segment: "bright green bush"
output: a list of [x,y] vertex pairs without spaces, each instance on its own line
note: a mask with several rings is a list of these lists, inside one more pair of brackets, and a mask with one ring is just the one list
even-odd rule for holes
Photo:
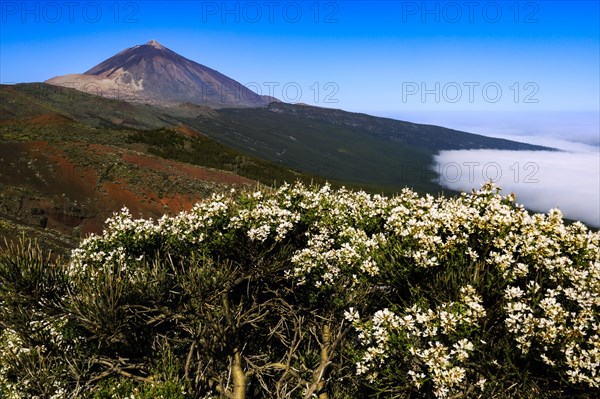
[[491,398],[594,397],[600,394],[600,236],[579,223],[564,225],[559,211],[530,215],[509,196],[503,198],[492,184],[456,198],[420,197],[408,189],[392,198],[340,189],[283,185],[280,189],[215,196],[178,215],[157,220],[133,219],[126,209],[108,220],[103,234],[86,238],[67,262],[49,260],[33,249],[12,248],[0,257],[0,391],[9,397],[128,397],[200,398],[204,397],[343,398],[372,397],[476,397]]

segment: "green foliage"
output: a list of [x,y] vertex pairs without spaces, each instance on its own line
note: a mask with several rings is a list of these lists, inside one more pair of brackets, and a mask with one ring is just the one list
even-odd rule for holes
[[274,190],[217,195],[176,216],[155,220],[133,219],[126,209],[108,220],[103,235],[87,237],[67,262],[49,257],[31,244],[12,245],[0,257],[0,391],[5,397],[162,398],[246,397],[301,398],[423,397],[542,398],[597,397],[600,348],[600,262],[600,236],[577,223],[565,227],[557,210],[545,215],[531,215],[489,184],[477,192],[450,199],[419,196],[407,189],[393,199],[324,186],[307,188],[299,184]]
[[308,175],[293,171],[283,166],[247,155],[226,146],[208,137],[200,135],[189,137],[178,133],[173,129],[164,129],[140,131],[131,135],[127,139],[129,143],[143,143],[149,145],[148,152],[159,157],[211,168],[228,171],[270,185],[276,182],[292,181],[300,179],[306,182],[312,181],[324,183],[324,179],[314,175]]

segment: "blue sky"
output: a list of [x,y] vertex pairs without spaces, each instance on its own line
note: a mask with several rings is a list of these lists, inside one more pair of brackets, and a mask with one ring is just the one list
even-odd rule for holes
[[598,1],[318,1],[255,1],[77,1],[35,2],[3,1],[0,5],[0,82],[5,83],[42,81],[57,75],[83,72],[123,49],[155,39],[180,54],[220,71],[244,84],[253,84],[283,100],[377,114],[400,115],[410,112],[480,111],[495,112],[598,112],[600,105],[600,11]]
[[[0,4],[0,83],[43,81],[58,75],[83,72],[120,51],[153,39],[186,57],[217,70],[250,87],[283,100],[445,126],[476,133],[553,146],[570,152],[508,154],[499,151],[477,152],[448,152],[439,156],[437,162],[458,165],[471,158],[483,166],[492,164],[514,179],[501,182],[509,191],[513,191],[531,208],[542,212],[557,206],[567,215],[600,227],[600,1],[363,1],[292,1],[282,0],[234,1],[103,1],[71,0],[26,2],[4,0]],[[533,185],[514,180],[515,161],[522,167],[533,165],[539,168],[539,182]],[[480,182],[459,180],[462,189],[478,188]]]

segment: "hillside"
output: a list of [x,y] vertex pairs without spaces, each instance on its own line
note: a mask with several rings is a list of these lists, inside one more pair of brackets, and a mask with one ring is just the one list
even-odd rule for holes
[[323,184],[328,179],[333,185],[364,189],[370,192],[394,193],[407,186],[421,193],[439,193],[443,191],[430,167],[434,155],[439,149],[468,148],[538,149],[543,148],[429,126],[321,108],[276,103],[260,108],[234,108],[214,109],[190,103],[158,108],[95,96],[67,88],[38,83],[0,86],[0,199],[1,235],[11,237],[24,233],[34,237],[38,230],[58,235],[43,240],[55,247],[73,246],[81,236],[100,231],[104,220],[114,212],[126,206],[136,215],[149,217],[188,209],[194,202],[215,192],[223,192],[236,185],[276,184],[298,180]]
[[152,108],[93,96],[67,89],[43,84],[0,86],[0,236],[12,239],[22,235],[39,238],[45,246],[59,252],[75,246],[81,237],[93,232],[100,233],[104,220],[125,206],[136,216],[155,217],[187,210],[200,199],[244,185],[256,186],[260,182],[270,185],[275,181],[299,179],[309,181],[318,177],[305,175],[232,150],[180,123],[175,119]]
[[408,186],[422,193],[440,192],[440,186],[434,181],[438,176],[432,171],[433,157],[440,150],[485,148],[511,150],[551,150],[549,148],[477,135],[436,126],[418,124],[324,108],[271,102],[267,107],[250,109],[220,109],[214,111],[214,115],[179,118],[198,130],[229,146],[283,165],[337,180],[396,189]]

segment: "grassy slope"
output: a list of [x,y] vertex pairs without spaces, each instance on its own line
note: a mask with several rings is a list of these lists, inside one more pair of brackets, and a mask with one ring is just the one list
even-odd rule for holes
[[404,165],[417,165],[426,167],[432,159],[432,153],[422,148],[407,146],[399,143],[374,138],[359,131],[317,120],[308,120],[284,114],[273,113],[266,110],[239,110],[228,109],[219,111],[219,118],[197,118],[187,122],[202,132],[215,138],[227,145],[283,165],[341,181],[378,186],[384,188],[411,186],[420,191],[435,192],[441,188],[425,179],[414,179],[403,172]]
[[490,148],[512,150],[548,150],[548,148],[481,136],[435,126],[422,125],[336,110],[297,105],[273,103],[262,109],[223,109],[216,112],[218,116],[189,118],[186,122],[208,135],[232,147],[284,165],[342,181],[374,185],[384,189],[410,187],[421,193],[439,192],[442,188],[431,180],[436,177],[429,167],[433,162],[433,156],[441,150]]
[[29,117],[45,113],[58,113],[93,128],[109,128],[113,129],[118,126],[127,128],[148,129],[169,126],[176,123],[175,119],[148,106],[132,104],[91,95],[71,89],[39,83],[0,86],[0,119],[9,119]]

